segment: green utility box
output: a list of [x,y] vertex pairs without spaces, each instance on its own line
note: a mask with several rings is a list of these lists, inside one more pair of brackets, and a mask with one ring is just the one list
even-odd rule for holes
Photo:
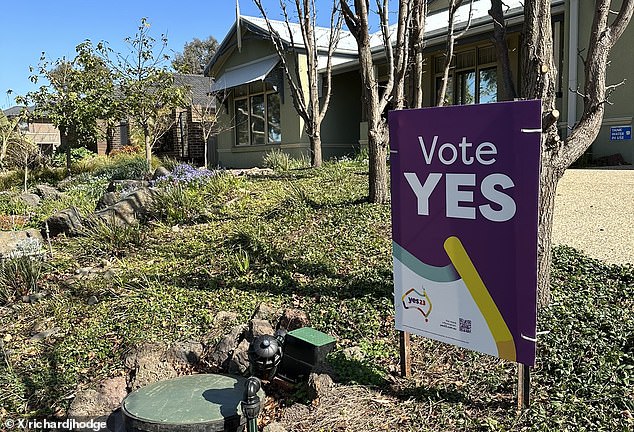
[[298,381],[307,377],[319,363],[323,362],[327,354],[334,348],[336,340],[331,336],[309,327],[305,327],[288,332],[285,339],[283,356],[279,370],[280,375],[292,381]]

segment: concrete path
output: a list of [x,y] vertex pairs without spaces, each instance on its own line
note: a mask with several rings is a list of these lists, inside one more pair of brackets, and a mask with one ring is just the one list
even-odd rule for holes
[[569,169],[560,181],[557,192],[553,231],[553,243],[570,245],[585,252],[589,256],[613,263],[622,264],[629,263],[634,265],[634,169]]

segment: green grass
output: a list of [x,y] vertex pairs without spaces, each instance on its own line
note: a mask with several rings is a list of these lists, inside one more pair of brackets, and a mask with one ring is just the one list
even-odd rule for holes
[[[141,341],[218,340],[222,334],[212,321],[219,310],[236,311],[245,322],[259,302],[307,310],[314,327],[337,338],[337,348],[329,357],[340,382],[377,386],[405,401],[412,401],[411,417],[402,421],[422,430],[554,430],[621,431],[632,429],[632,388],[634,316],[634,269],[608,265],[588,258],[569,248],[556,248],[553,265],[553,305],[541,312],[539,328],[550,330],[538,343],[538,364],[533,373],[533,407],[519,415],[514,410],[515,365],[418,337],[413,342],[414,378],[390,386],[391,376],[398,367],[398,338],[393,326],[390,206],[367,203],[367,165],[358,161],[327,163],[319,169],[285,171],[272,177],[248,179],[220,175],[200,190],[194,209],[205,218],[183,218],[181,230],[172,230],[169,218],[160,215],[142,231],[143,242],[125,241],[142,233],[114,232],[106,227],[100,232],[108,239],[98,253],[85,242],[100,244],[98,233],[87,239],[62,239],[54,241],[55,257],[42,282],[50,295],[34,305],[17,303],[0,317],[5,356],[0,361],[0,412],[41,417],[66,406],[77,385],[120,373],[126,352]],[[106,259],[116,271],[116,278],[65,283],[78,266],[96,265]],[[44,342],[29,342],[35,321],[47,319],[47,326],[60,328],[59,334]],[[343,351],[357,346],[359,357],[347,358]],[[100,302],[89,307],[87,299],[94,294]],[[89,190],[77,183],[77,191]]]

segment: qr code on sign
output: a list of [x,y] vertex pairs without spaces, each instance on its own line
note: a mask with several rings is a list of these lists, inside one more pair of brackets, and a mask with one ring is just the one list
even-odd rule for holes
[[459,330],[460,332],[471,333],[471,324],[472,324],[470,319],[467,319],[459,318]]

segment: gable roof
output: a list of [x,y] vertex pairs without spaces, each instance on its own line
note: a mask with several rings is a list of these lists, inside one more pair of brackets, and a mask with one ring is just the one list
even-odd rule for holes
[[[270,20],[272,29],[277,32],[286,48],[293,46],[297,49],[301,50],[305,48],[299,24],[295,23],[288,24],[284,21]],[[356,41],[350,32],[342,29],[337,47],[332,58],[333,64],[347,62],[357,57],[357,46]],[[262,39],[269,40],[269,30],[264,18],[241,15],[239,21],[242,37],[248,32]],[[213,57],[204,69],[204,74],[209,75],[213,67],[220,58],[235,48],[236,44],[234,38],[237,33],[237,20],[220,44]],[[324,68],[326,64],[330,32],[330,28],[316,26],[315,32],[319,57],[319,66]]]
[[[489,26],[492,20],[488,13],[490,2],[485,0],[473,0],[463,4],[458,10],[455,16],[455,27],[458,32],[465,27],[469,17],[469,11],[471,6],[471,23],[469,34],[476,34],[491,30]],[[427,45],[444,43],[448,22],[448,8],[441,8],[428,14],[425,21],[425,38]],[[338,46],[333,57],[333,66],[346,66],[358,62],[358,53],[356,40],[350,31],[342,29]],[[299,24],[276,20],[270,20],[271,26],[279,35],[284,43],[291,47],[291,39],[297,48],[303,49],[304,45]],[[245,30],[253,33],[262,38],[269,39],[269,32],[265,18],[246,16],[240,16],[240,26]],[[503,13],[506,19],[510,20],[507,25],[520,23],[523,19],[523,7],[524,0],[505,0]],[[205,76],[209,73],[215,62],[232,48],[232,40],[237,31],[235,22],[213,57],[205,69]],[[320,51],[327,52],[330,28],[324,27],[316,27],[317,44]],[[370,47],[376,56],[384,48],[383,37],[380,30],[370,35]],[[397,25],[390,25],[390,40],[393,45],[396,41],[396,33]],[[552,7],[564,5],[565,0],[551,0]],[[325,55],[320,55],[319,68],[325,67]],[[436,0],[427,0],[428,5],[440,3]]]
[[[304,48],[304,43],[301,31],[301,26],[297,23],[292,23],[288,24],[283,21],[273,20],[269,20],[274,31],[278,33],[283,42],[291,47],[293,41],[296,48]],[[345,53],[352,54],[357,54],[357,46],[356,41],[350,32],[342,29],[340,35],[339,41],[334,54],[341,54]],[[327,51],[329,46],[330,28],[316,26],[315,32],[318,51]],[[264,36],[268,38],[269,32],[265,19],[251,16],[241,16],[242,20],[248,25],[250,25],[264,32]]]

